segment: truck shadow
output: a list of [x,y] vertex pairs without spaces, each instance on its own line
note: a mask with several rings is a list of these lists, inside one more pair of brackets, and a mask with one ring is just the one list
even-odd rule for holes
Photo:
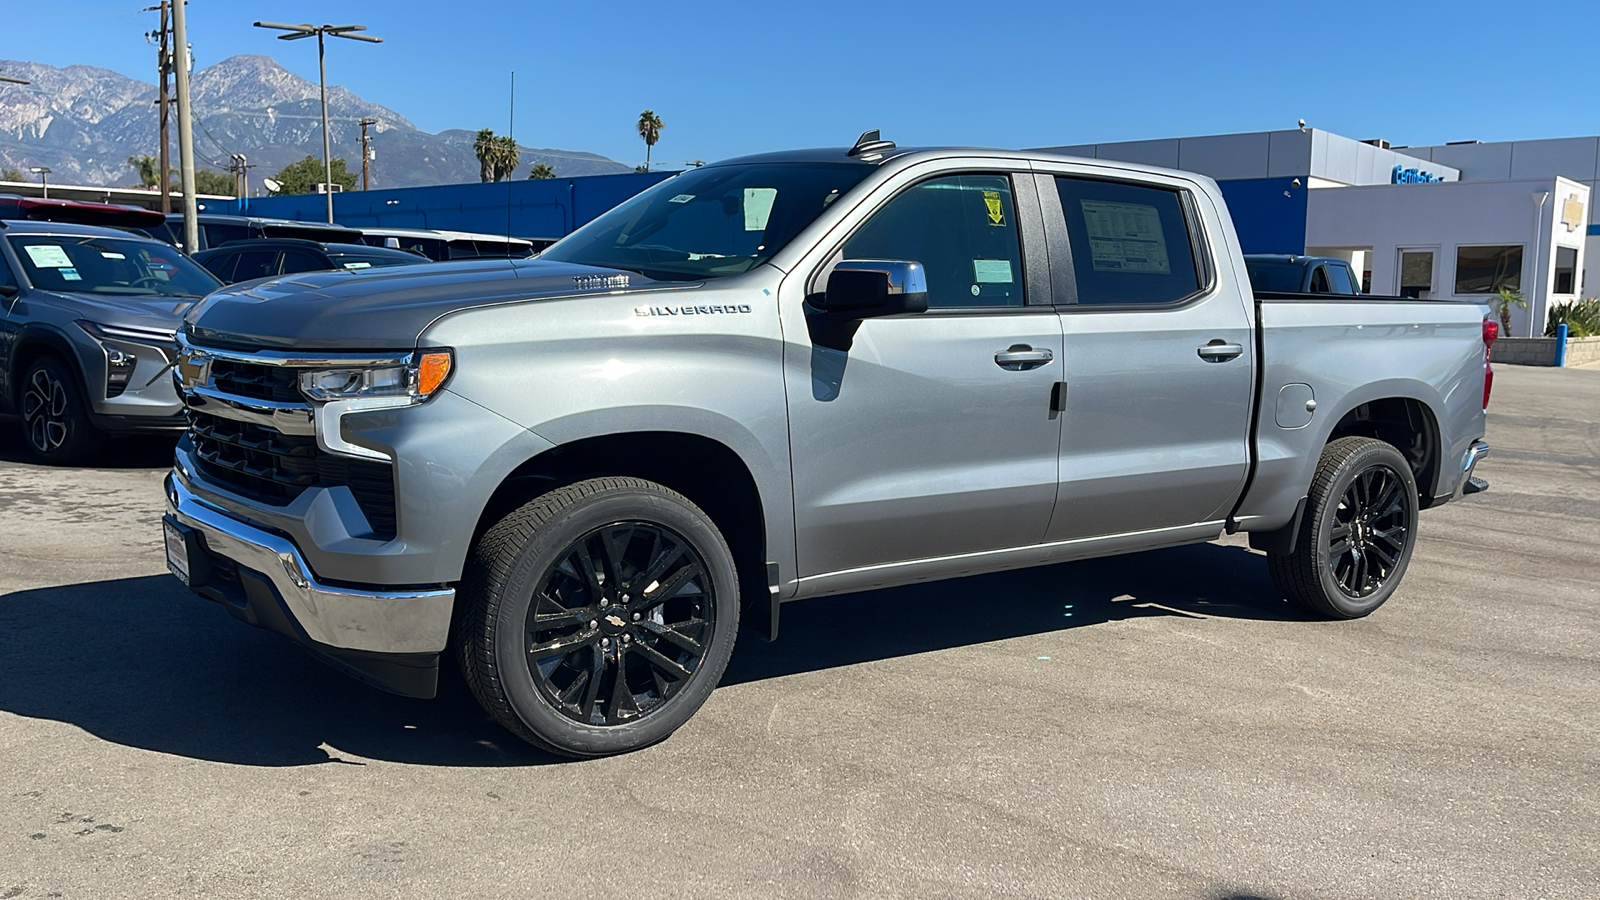
[[[365,687],[323,666],[275,635],[246,627],[162,575],[22,591],[0,596],[0,712],[72,724],[103,740],[163,753],[242,765],[285,766],[383,760],[446,766],[527,766],[557,761],[514,739],[480,711],[457,681],[446,681],[443,702],[409,700]],[[783,639],[773,645],[745,636],[723,681],[732,684],[1142,616],[1216,616],[1278,620],[1302,618],[1274,592],[1259,558],[1238,547],[1197,546],[808,601],[784,609]]]

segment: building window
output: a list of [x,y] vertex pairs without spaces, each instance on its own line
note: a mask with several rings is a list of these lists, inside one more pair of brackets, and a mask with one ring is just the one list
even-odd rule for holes
[[1569,247],[1556,247],[1556,263],[1553,293],[1570,295],[1575,293],[1577,258],[1578,253],[1577,248]]
[[1465,246],[1457,248],[1455,294],[1497,294],[1503,289],[1520,290],[1523,250],[1522,245],[1493,245],[1489,246]]
[[1402,250],[1401,254],[1399,295],[1406,298],[1417,299],[1431,299],[1435,297],[1433,285],[1434,271],[1434,250]]

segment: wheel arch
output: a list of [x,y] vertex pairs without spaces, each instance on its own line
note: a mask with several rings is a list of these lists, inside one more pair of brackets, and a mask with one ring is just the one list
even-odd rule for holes
[[765,501],[754,470],[728,443],[698,432],[665,430],[608,431],[564,441],[520,463],[502,479],[481,511],[473,536],[474,540],[502,517],[536,495],[565,484],[599,476],[631,476],[658,483],[684,495],[712,519],[732,550],[749,627],[773,637],[776,630],[776,596],[771,592],[769,532],[773,511]]
[[6,374],[7,380],[6,400],[15,406],[19,396],[22,375],[30,365],[42,356],[51,355],[60,357],[69,367],[81,390],[85,389],[82,364],[70,340],[55,329],[45,326],[33,324],[22,328],[14,341]]

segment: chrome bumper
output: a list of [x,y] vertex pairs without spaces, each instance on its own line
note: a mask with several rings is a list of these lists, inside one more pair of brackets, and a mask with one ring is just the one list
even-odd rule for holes
[[1490,455],[1490,445],[1485,441],[1480,439],[1473,442],[1462,458],[1460,477],[1454,493],[1454,498],[1458,499],[1465,495],[1481,492],[1488,488],[1488,482],[1473,477],[1474,470],[1479,461]]
[[326,585],[318,581],[294,544],[284,538],[252,526],[213,507],[194,495],[177,476],[169,473],[164,484],[168,514],[179,524],[198,533],[207,553],[222,557],[268,580],[297,627],[311,643],[334,649],[390,654],[440,653],[445,647],[455,596],[454,589],[372,591]]

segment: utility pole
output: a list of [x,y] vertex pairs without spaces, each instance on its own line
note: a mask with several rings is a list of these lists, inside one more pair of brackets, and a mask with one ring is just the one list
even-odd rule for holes
[[174,55],[183,54],[174,60],[178,119],[180,174],[183,195],[184,239],[185,249],[191,253],[200,251],[195,190],[195,171],[188,66],[189,58],[184,0],[177,0],[172,5]]
[[359,123],[361,130],[362,164],[362,191],[370,190],[369,161],[373,158],[369,145],[368,127],[377,123],[377,119],[369,118],[360,118]]
[[156,37],[158,44],[158,86],[159,128],[159,171],[158,188],[161,194],[161,212],[171,213],[170,180],[170,146],[169,121],[171,100],[169,82],[173,69],[173,59],[170,39],[171,29],[169,18],[171,0],[161,0],[158,6],[144,8],[142,12],[159,11],[159,30],[153,35],[147,33],[147,38]]
[[161,194],[161,210],[165,215],[171,212],[170,182],[169,89],[169,78],[173,68],[171,51],[169,17],[169,0],[160,0],[159,76],[159,132],[160,136],[159,165],[159,187]]

